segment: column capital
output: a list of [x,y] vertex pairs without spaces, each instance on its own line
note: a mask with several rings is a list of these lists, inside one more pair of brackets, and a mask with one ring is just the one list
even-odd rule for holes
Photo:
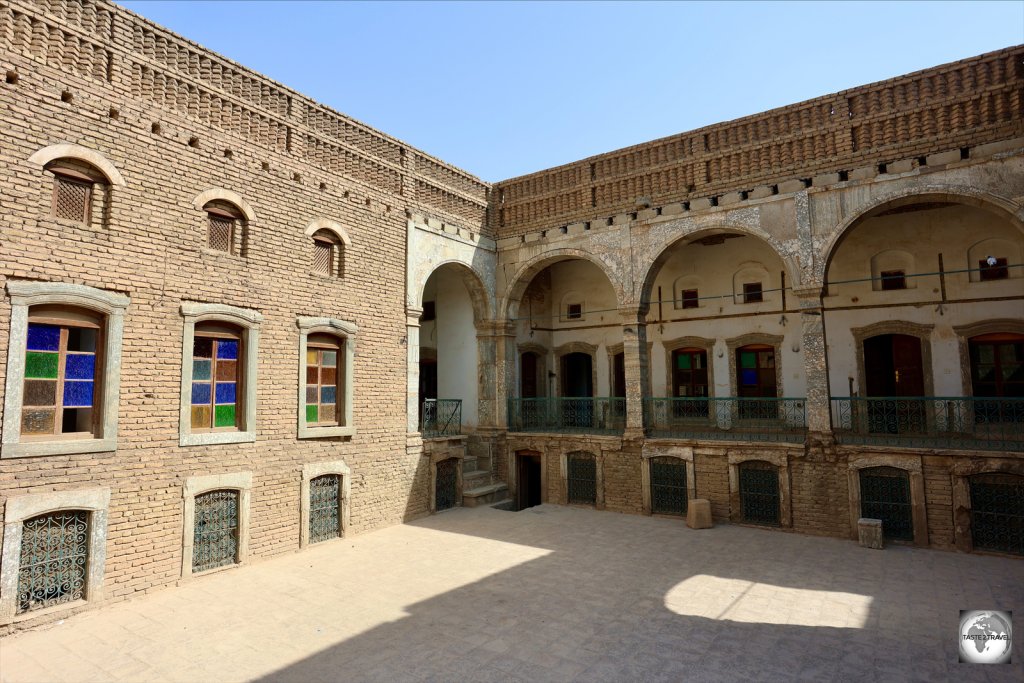
[[515,337],[516,333],[516,324],[512,321],[501,319],[493,320],[482,320],[474,322],[477,333],[477,337]]
[[646,310],[641,311],[640,305],[631,304],[619,307],[619,313],[622,319],[622,326],[625,327],[641,325],[646,325]]
[[794,296],[798,299],[801,308],[806,308],[820,306],[821,299],[824,293],[824,286],[820,283],[809,283],[811,284],[794,285],[791,290]]

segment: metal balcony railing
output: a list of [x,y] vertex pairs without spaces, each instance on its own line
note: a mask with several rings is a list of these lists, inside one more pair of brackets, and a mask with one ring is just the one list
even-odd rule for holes
[[647,437],[658,438],[758,441],[802,443],[806,435],[806,422],[805,399],[784,397],[758,398],[725,397],[706,398],[644,398],[645,425]]
[[461,419],[462,399],[426,399],[421,404],[420,431],[423,438],[431,438],[447,436],[453,436],[461,434]]
[[626,398],[597,397],[590,398],[508,398],[508,422],[510,431],[521,432],[611,434],[623,433],[626,420]]
[[833,432],[840,443],[929,448],[961,448],[966,449],[1024,451],[1024,398],[938,397],[832,397]]

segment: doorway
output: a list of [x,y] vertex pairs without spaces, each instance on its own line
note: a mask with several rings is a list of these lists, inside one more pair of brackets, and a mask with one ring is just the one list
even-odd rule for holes
[[542,461],[540,453],[530,452],[516,453],[517,478],[516,503],[516,511],[542,504]]
[[572,428],[587,428],[592,426],[594,414],[592,363],[592,355],[581,352],[573,352],[562,356],[561,365],[562,374],[561,379],[562,399],[560,403],[562,426]]
[[864,340],[865,395],[872,400],[867,401],[869,430],[873,433],[903,434],[924,433],[926,429],[926,411],[922,401],[900,400],[925,396],[921,340],[917,337],[899,334],[877,335]]

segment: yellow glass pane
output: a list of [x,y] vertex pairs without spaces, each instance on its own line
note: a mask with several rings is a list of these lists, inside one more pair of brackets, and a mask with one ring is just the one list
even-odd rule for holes
[[317,355],[317,350],[307,350],[307,365],[317,365],[318,360]]

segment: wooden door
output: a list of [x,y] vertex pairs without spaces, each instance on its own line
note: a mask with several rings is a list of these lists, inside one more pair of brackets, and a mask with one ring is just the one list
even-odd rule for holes
[[538,389],[538,367],[539,355],[533,352],[524,352],[521,356],[521,398],[534,398],[539,396]]
[[919,397],[924,395],[924,376],[920,338],[907,335],[880,335],[864,340],[865,384],[865,395],[871,397]]

